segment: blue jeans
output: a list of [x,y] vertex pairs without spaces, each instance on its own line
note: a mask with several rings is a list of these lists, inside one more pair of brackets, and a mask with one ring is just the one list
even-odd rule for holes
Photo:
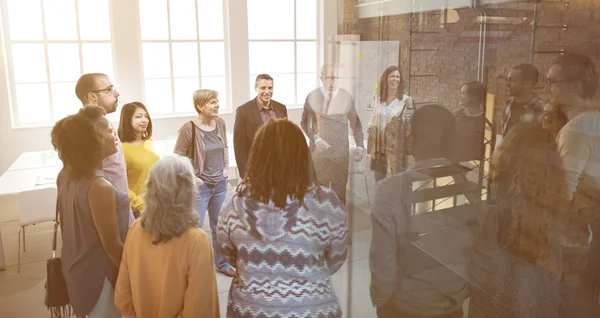
[[221,271],[225,271],[232,267],[223,259],[217,240],[217,229],[218,219],[221,207],[227,195],[227,178],[223,177],[215,186],[204,183],[198,187],[196,208],[200,218],[198,227],[202,227],[207,209],[208,211],[212,242],[214,252],[215,266],[216,270]]

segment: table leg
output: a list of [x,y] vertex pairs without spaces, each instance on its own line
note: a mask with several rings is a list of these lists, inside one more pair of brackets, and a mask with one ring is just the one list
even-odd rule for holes
[[3,247],[1,231],[0,229],[0,270],[5,270],[5,261]]

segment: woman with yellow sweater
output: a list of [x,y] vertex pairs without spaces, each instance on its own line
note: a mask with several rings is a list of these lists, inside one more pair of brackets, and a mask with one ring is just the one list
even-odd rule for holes
[[139,102],[132,102],[124,105],[121,112],[120,122],[118,132],[119,137],[122,142],[127,170],[130,203],[135,217],[139,218],[140,214],[144,208],[144,203],[142,196],[145,192],[145,184],[150,170],[155,163],[159,160],[159,156],[153,151],[153,142],[151,138],[152,132],[152,121],[145,105]]

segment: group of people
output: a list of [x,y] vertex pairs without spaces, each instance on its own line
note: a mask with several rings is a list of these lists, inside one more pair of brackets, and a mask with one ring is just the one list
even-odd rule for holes
[[[492,158],[489,176],[490,191],[487,200],[475,199],[463,208],[474,210],[479,220],[478,225],[468,224],[464,231],[470,231],[476,239],[465,255],[453,255],[451,264],[442,264],[411,244],[412,220],[410,194],[403,190],[414,180],[427,180],[429,169],[481,158],[484,123],[482,108],[485,96],[484,84],[473,82],[465,84],[461,91],[461,109],[453,113],[438,105],[427,105],[416,108],[409,122],[408,145],[404,150],[415,161],[406,169],[378,183],[372,214],[372,237],[370,255],[371,282],[370,287],[371,298],[379,317],[463,318],[463,303],[469,297],[468,317],[545,317],[595,317],[599,315],[600,287],[600,241],[595,237],[600,231],[600,156],[600,106],[593,100],[599,83],[595,62],[582,55],[568,54],[559,57],[548,71],[545,86],[551,100],[543,101],[533,90],[539,77],[537,68],[529,64],[518,65],[510,70],[505,84],[510,97],[505,104],[501,133],[503,137]],[[460,242],[446,241],[435,249],[451,248]],[[465,264],[466,277],[455,271],[457,264]]]
[[[75,91],[83,106],[78,112],[57,122],[51,133],[52,143],[64,165],[57,179],[57,206],[63,241],[61,263],[72,309],[77,317],[219,317],[219,306],[216,271],[233,278],[228,302],[228,317],[256,317],[276,312],[283,316],[341,316],[341,310],[330,278],[344,263],[349,242],[345,206],[333,190],[319,185],[305,134],[299,126],[288,121],[286,107],[272,100],[273,80],[268,74],[258,75],[256,82],[257,98],[237,109],[234,131],[235,150],[242,181],[227,199],[228,146],[225,122],[219,115],[218,92],[208,89],[199,89],[193,93],[193,104],[198,116],[180,127],[172,155],[161,158],[153,151],[152,121],[147,108],[140,102],[127,103],[122,108],[118,129],[114,129],[105,115],[117,110],[119,93],[105,74],[85,74],[78,80]],[[211,237],[201,230],[207,210],[209,215]]]
[[[104,116],[117,110],[119,93],[105,74],[84,74],[74,89],[83,106],[78,113],[58,121],[52,131],[52,143],[64,164],[57,180],[59,217],[63,239],[62,267],[72,307],[77,317],[220,317],[216,272],[233,277],[227,304],[227,317],[341,317],[342,313],[331,279],[345,261],[350,238],[345,208],[349,158],[360,162],[365,155],[362,125],[351,94],[338,86],[336,66],[328,63],[321,68],[321,86],[307,95],[299,126],[288,120],[286,106],[273,100],[273,77],[263,73],[255,78],[256,98],[237,108],[233,133],[234,150],[241,181],[228,196],[229,153],[225,121],[219,116],[218,92],[202,88],[193,93],[193,106],[198,116],[181,126],[172,155],[161,158],[153,151],[151,115],[141,102],[124,104],[117,131]],[[600,249],[591,232],[599,229],[595,218],[600,205],[599,133],[600,113],[592,101],[598,82],[594,62],[578,54],[560,57],[548,72],[546,83],[552,100],[544,103],[533,91],[539,74],[534,65],[524,64],[511,69],[506,82],[509,98],[504,108],[503,139],[490,165],[491,201],[468,203],[482,207],[481,238],[469,253],[469,279],[460,278],[446,268],[432,266],[408,247],[406,214],[402,211],[408,196],[399,190],[422,168],[442,166],[482,158],[484,85],[476,82],[466,83],[461,92],[461,109],[454,113],[437,104],[417,107],[404,90],[404,81],[397,65],[389,67],[381,76],[376,102],[367,127],[367,152],[378,185],[372,211],[371,274],[371,298],[379,317],[463,317],[463,301],[471,296],[469,315],[473,317],[579,317],[575,310],[578,294],[597,287],[595,256]],[[208,210],[211,237],[201,229]],[[349,135],[353,136],[357,148],[349,147]]]

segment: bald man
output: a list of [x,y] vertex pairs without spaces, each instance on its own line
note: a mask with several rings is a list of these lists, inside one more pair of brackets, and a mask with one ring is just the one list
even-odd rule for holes
[[356,110],[354,101],[350,93],[338,86],[338,78],[335,65],[326,63],[321,69],[320,77],[322,86],[309,93],[305,102],[301,122],[301,127],[310,139],[310,144],[317,181],[319,185],[330,187],[344,203],[346,199],[346,189],[348,177],[349,155],[349,125],[352,130],[357,148],[353,154],[354,160],[358,162],[362,159],[364,152],[364,146],[362,126]]

